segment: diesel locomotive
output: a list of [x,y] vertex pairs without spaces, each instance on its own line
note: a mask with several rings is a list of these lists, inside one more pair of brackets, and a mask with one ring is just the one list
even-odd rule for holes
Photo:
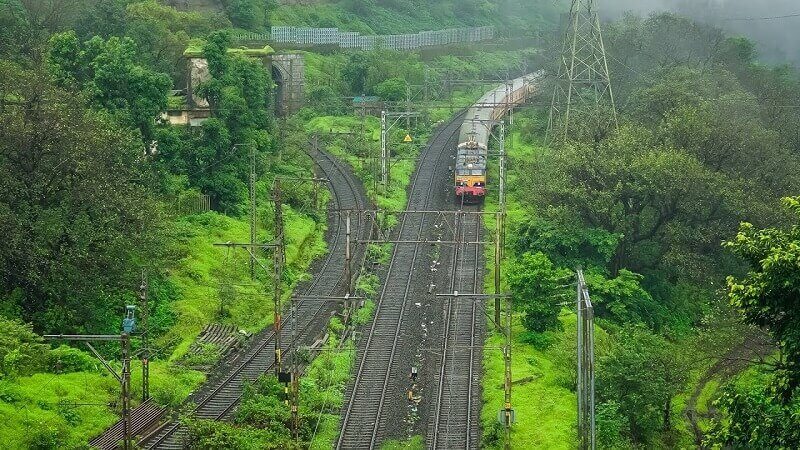
[[492,129],[511,109],[525,101],[534,90],[535,81],[541,74],[535,73],[515,79],[507,84],[501,85],[485,94],[482,98],[467,111],[465,120],[461,127],[458,142],[454,172],[455,195],[457,204],[472,204],[481,203],[486,196],[487,181],[488,144]]

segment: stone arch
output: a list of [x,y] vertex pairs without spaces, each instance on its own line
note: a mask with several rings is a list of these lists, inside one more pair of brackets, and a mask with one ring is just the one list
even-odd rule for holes
[[304,92],[305,76],[303,55],[296,53],[271,54],[272,76],[276,85],[275,98],[276,114],[283,115],[289,114],[298,110],[302,107]]

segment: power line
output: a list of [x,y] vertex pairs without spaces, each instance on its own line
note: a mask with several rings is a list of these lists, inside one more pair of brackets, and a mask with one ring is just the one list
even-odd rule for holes
[[794,13],[790,14],[776,16],[762,17],[738,18],[730,18],[722,19],[723,22],[744,21],[749,21],[772,20],[777,20],[789,18],[795,18],[800,17],[800,13]]

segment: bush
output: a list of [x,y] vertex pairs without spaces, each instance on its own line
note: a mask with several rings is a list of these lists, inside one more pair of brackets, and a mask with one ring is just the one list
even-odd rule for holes
[[41,338],[32,331],[32,326],[19,321],[0,318],[0,377],[12,377],[18,375],[28,375],[43,369],[47,360],[48,347],[41,342]]
[[97,360],[91,355],[78,349],[66,345],[62,345],[48,352],[47,359],[47,366],[57,373],[67,373],[74,372],[91,371],[97,369]]

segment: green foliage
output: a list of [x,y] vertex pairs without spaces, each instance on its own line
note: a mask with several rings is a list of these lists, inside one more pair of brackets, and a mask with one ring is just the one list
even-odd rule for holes
[[241,28],[250,29],[254,28],[257,23],[257,13],[256,9],[259,2],[258,0],[222,0],[229,18],[234,26]]
[[570,270],[557,268],[543,253],[526,253],[519,258],[508,271],[508,283],[512,293],[515,307],[524,312],[523,323],[527,330],[539,333],[560,327],[558,316],[561,309],[560,304],[563,300],[558,294],[564,291],[560,286],[566,283],[572,274]]
[[47,352],[47,360],[46,367],[57,373],[82,372],[88,372],[98,369],[98,362],[96,358],[88,353],[75,348],[64,345],[61,345]]
[[12,377],[19,375],[29,375],[45,367],[48,348],[42,341],[40,337],[33,332],[31,324],[24,324],[14,320],[10,320],[0,317],[0,378]]
[[[155,245],[161,236],[160,222],[163,217],[150,192],[151,171],[142,164],[141,141],[102,114],[87,110],[80,97],[52,86],[41,71],[16,72],[0,69],[0,91],[23,98],[25,107],[7,107],[0,112],[0,230],[7,240],[0,252],[0,296],[6,310],[20,310],[23,320],[32,322],[37,331],[80,332],[106,332],[119,329],[120,309],[133,294],[131,288],[139,276],[138,261],[145,257],[155,264],[163,247]],[[37,164],[27,164],[28,158],[36,158]]]
[[707,443],[734,448],[798,448],[800,444],[800,395],[795,394],[794,400],[786,404],[776,401],[765,386],[775,382],[764,380],[751,385],[735,382],[726,386],[721,397],[713,404],[725,412],[725,416],[716,420]]
[[129,38],[110,37],[107,41],[97,36],[81,44],[74,31],[54,35],[50,41],[50,51],[48,55],[48,63],[57,82],[63,87],[75,86],[85,91],[95,104],[114,114],[119,115],[123,122],[138,128],[146,144],[154,137],[153,124],[156,118],[166,109],[167,95],[172,84],[167,74],[157,73],[137,64],[135,60],[136,48],[134,41]]
[[607,279],[601,275],[591,273],[587,277],[587,283],[589,287],[595,312],[598,317],[607,318],[618,323],[644,323],[655,329],[660,329],[668,319],[670,311],[666,310],[664,305],[659,304],[640,284],[644,277],[622,268],[615,279]]
[[376,85],[374,89],[376,95],[387,101],[399,101],[406,99],[407,84],[405,80],[401,78],[390,78]]
[[730,303],[742,312],[747,323],[767,329],[781,347],[783,359],[778,364],[775,387],[783,400],[788,401],[800,385],[800,314],[797,309],[798,295],[800,291],[800,271],[797,266],[797,261],[800,256],[800,227],[795,222],[800,215],[800,197],[784,198],[785,205],[796,215],[794,224],[786,229],[774,228],[758,230],[752,224],[743,223],[737,236],[725,245],[749,264],[749,272],[742,278],[729,277],[728,282]]
[[419,435],[415,435],[405,440],[388,440],[383,443],[380,448],[382,450],[421,450],[425,448],[425,443],[423,437]]
[[[685,387],[689,367],[688,362],[678,348],[661,337],[640,326],[623,328],[616,336],[609,353],[600,359],[598,364],[597,383],[598,398],[600,402],[617,402],[616,414],[613,409],[607,411],[612,421],[618,421],[617,414],[622,414],[626,420],[623,436],[640,445],[649,445],[661,431],[670,431],[672,427],[673,408],[672,403],[673,397]],[[609,435],[606,439],[613,440]]]
[[422,0],[343,0],[315,4],[310,8],[302,4],[288,3],[282,4],[272,12],[272,19],[275,24],[327,27],[338,27],[350,31],[386,34],[413,32],[454,27],[495,25],[503,35],[512,32],[527,36],[540,34],[543,30],[552,29],[562,8],[550,1],[537,0],[440,0],[435,2]]
[[632,447],[624,433],[627,427],[626,418],[620,409],[620,404],[614,400],[610,400],[596,405],[596,413],[597,447],[605,449],[623,449]]

